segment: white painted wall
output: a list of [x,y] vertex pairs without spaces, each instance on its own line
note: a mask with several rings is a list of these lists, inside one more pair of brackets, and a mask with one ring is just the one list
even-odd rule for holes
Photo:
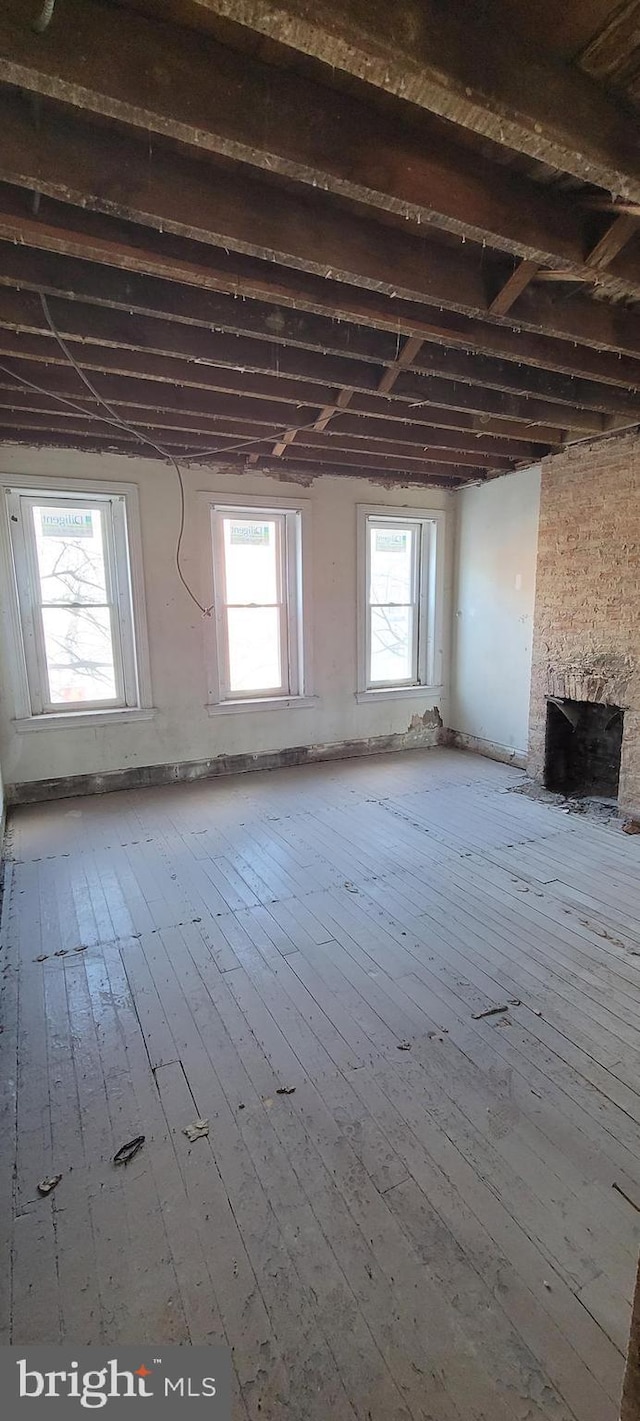
[[454,582],[450,726],[466,743],[489,754],[525,756],[527,745],[540,487],[540,467],[535,466],[477,487],[464,488],[455,496],[458,507]]
[[[386,489],[364,480],[322,477],[306,488],[258,475],[222,475],[211,469],[193,468],[186,472],[187,507],[182,566],[202,602],[211,602],[209,531],[206,501],[197,497],[199,489],[225,495],[254,494],[263,500],[308,497],[312,507],[312,578],[313,690],[318,698],[312,708],[210,716],[206,709],[206,643],[203,620],[178,581],[174,560],[179,511],[176,475],[162,463],[111,455],[6,448],[0,451],[0,469],[6,473],[22,473],[55,485],[56,477],[133,482],[139,487],[153,701],[157,712],[152,720],[105,727],[80,727],[17,732],[10,694],[0,703],[0,755],[6,784],[170,762],[204,760],[215,756],[359,739],[408,731],[412,716],[437,704],[446,725],[448,713],[448,647],[444,647],[444,690],[435,694],[418,693],[412,698],[362,704],[356,703],[356,509],[358,503],[453,510],[453,495],[441,490]],[[453,516],[447,519],[444,626],[450,628]]]

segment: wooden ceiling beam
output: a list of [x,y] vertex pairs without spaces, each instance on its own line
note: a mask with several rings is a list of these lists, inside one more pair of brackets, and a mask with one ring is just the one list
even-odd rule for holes
[[303,460],[312,464],[320,463],[330,466],[333,458],[344,466],[369,467],[385,471],[391,475],[397,468],[418,474],[426,465],[443,466],[446,472],[451,467],[458,473],[467,468],[473,473],[484,473],[484,465],[481,459],[475,463],[461,459],[457,465],[442,458],[442,450],[426,450],[422,459],[381,455],[378,451],[372,452],[346,450],[341,446],[337,446],[334,453],[330,438],[328,444],[321,448],[302,446],[286,450],[284,460],[290,457],[296,460]]
[[[155,287],[170,293],[172,284],[197,287],[205,312],[214,310],[205,304],[211,291],[243,296],[277,309],[264,317],[276,340],[296,332],[287,315],[292,308],[299,324],[303,313],[324,315],[334,322],[390,332],[395,346],[399,334],[447,347],[477,351],[543,369],[553,369],[615,385],[640,388],[640,359],[541,334],[439,309],[436,315],[417,303],[392,300],[381,294],[267,264],[180,239],[169,239],[147,229],[142,242],[140,230],[103,215],[41,201],[39,219],[24,215],[24,196],[15,189],[0,188],[0,237],[4,238],[3,263],[7,269],[7,281],[31,289],[57,290],[57,278],[40,254],[53,252],[67,270],[62,283],[76,300],[87,287],[98,294],[91,278],[68,280],[69,266],[99,265],[106,272],[105,291],[112,289],[113,271],[135,274],[141,282],[148,272]],[[372,347],[354,337],[354,352],[367,359]],[[140,290],[131,288],[134,308],[138,299],[146,305]]]
[[[513,457],[493,451],[454,449],[428,444],[419,446],[354,436],[336,431],[323,433],[299,425],[296,430],[300,456],[314,461],[337,458],[344,463],[373,461],[391,471],[400,463],[402,467],[415,472],[425,464],[453,465],[462,468],[501,468],[506,470],[513,466]],[[222,454],[240,440],[268,455],[273,432],[269,424],[247,423],[240,419],[223,421],[169,409],[148,409],[142,406],[124,406],[117,403],[112,406],[119,420],[131,430],[149,433],[161,443],[173,434],[184,435],[184,444],[193,439],[194,446],[218,450]],[[30,427],[40,426],[53,419],[55,425],[62,419],[84,430],[88,422],[97,423],[97,433],[109,431],[109,422],[102,419],[99,404],[84,399],[80,408],[72,409],[44,396],[0,387],[0,422],[11,418]]]
[[[561,405],[577,406],[603,413],[633,414],[637,408],[639,392],[605,386],[597,382],[545,371],[532,367],[464,351],[446,349],[422,343],[420,354],[415,357],[412,368],[416,373],[433,375],[481,385],[484,389],[494,389],[517,394],[551,399]],[[394,382],[396,394],[403,393],[404,383],[400,378],[402,371],[398,369]]]
[[0,155],[1,180],[81,207],[87,206],[157,230],[290,266],[311,274],[358,285],[394,296],[437,302],[443,292],[446,304],[457,310],[482,310],[486,305],[483,278],[479,263],[455,248],[446,248],[395,227],[382,226],[329,203],[324,194],[308,191],[302,196],[241,170],[214,168],[207,162],[157,146],[150,154],[148,142],[131,135],[90,125],[83,118],[75,120],[52,109],[36,134],[26,104],[0,93],[0,129],[4,135]]
[[[383,372],[377,387],[378,392],[385,395],[390,393],[402,369],[409,367],[422,347],[422,340],[415,337],[411,337],[406,340],[395,361]],[[274,447],[272,452],[275,457],[281,457],[285,450],[299,435],[296,430],[290,430]],[[337,411],[332,411],[328,406],[321,410],[315,429],[323,431],[330,427]],[[355,390],[344,389],[339,398],[339,408],[344,409],[350,406]]]
[[[170,283],[133,274],[124,274],[70,258],[45,256],[0,243],[0,286],[37,291],[82,303],[88,311],[92,304],[131,314],[162,317],[184,324],[243,335],[326,354],[345,355],[388,366],[376,386],[381,393],[390,393],[402,370],[412,365],[418,370],[522,394],[528,394],[610,413],[626,413],[631,405],[630,395],[599,383],[545,372],[529,366],[468,353],[433,342],[425,344],[422,337],[407,337],[398,355],[398,337],[304,313],[279,312],[276,320],[271,305],[223,295],[173,287]],[[350,396],[343,390],[338,404],[348,403]],[[640,389],[640,361],[637,376]],[[333,417],[330,411],[321,418]]]
[[[542,454],[535,444],[526,441],[502,440],[424,425],[416,426],[370,419],[356,414],[340,420],[329,431],[332,440],[346,448],[373,447],[410,456],[430,446],[450,455],[453,463],[458,456],[471,455],[473,459],[460,458],[460,462],[497,463],[507,464],[515,460],[534,462]],[[121,420],[135,420],[139,411],[164,423],[165,417],[190,422],[192,427],[225,433],[250,435],[252,431],[273,438],[275,430],[285,425],[281,406],[273,407],[248,400],[220,398],[214,403],[176,398],[189,392],[175,390],[169,405],[138,394],[128,381],[115,377],[94,376],[91,380],[99,394],[116,410]],[[28,385],[0,373],[0,404],[28,409],[56,408],[62,414],[65,399],[81,409],[98,409],[96,401],[80,387],[76,378],[54,379],[62,373],[49,369],[45,380],[34,380]],[[319,430],[311,409],[298,409],[297,413],[299,442],[322,446],[323,430]]]
[[[324,385],[280,376],[241,372],[141,350],[110,348],[87,342],[81,346],[82,366],[89,372],[102,372],[111,380],[121,378],[143,388],[148,385],[158,393],[149,401],[161,400],[163,390],[170,387],[164,398],[165,405],[183,391],[187,394],[200,391],[208,397],[236,397],[269,404],[273,409],[312,406],[339,410],[340,393],[328,383]],[[436,427],[446,435],[494,439],[511,446],[513,439],[540,451],[540,446],[561,446],[567,432],[560,426],[521,422],[435,406],[424,409],[414,404],[356,392],[352,405],[353,419],[365,418],[392,427],[398,426],[419,432]],[[9,330],[0,326],[0,363],[15,376],[20,370],[37,384],[42,384],[46,377],[43,366],[50,372],[69,374],[69,363],[49,334],[33,334]],[[290,412],[283,424],[290,425],[294,417]]]
[[599,273],[609,267],[614,260],[631,239],[638,232],[639,222],[638,217],[623,213],[615,216],[613,220],[603,235],[591,250],[586,258],[586,266],[594,269]]
[[399,0],[391,6],[383,0],[369,0],[366,6],[351,0],[251,0],[195,0],[203,9],[247,27],[288,49],[464,127],[588,183],[636,200],[640,200],[640,158],[622,107],[580,70],[558,62],[513,31],[510,6],[498,3],[469,10],[468,0]]
[[[74,302],[56,300],[49,303],[58,332],[70,341],[133,349],[146,348],[156,354],[179,356],[233,369],[289,377],[356,389],[363,393],[376,392],[378,379],[375,367],[356,361],[346,361],[304,350],[268,346],[262,342],[226,334],[220,336],[197,327],[189,327],[152,318],[134,317],[92,306],[88,320],[86,310]],[[402,371],[389,398],[426,406],[449,407],[524,423],[560,424],[563,428],[595,433],[603,428],[603,416],[597,412],[451,380]],[[0,326],[19,332],[42,335],[47,328],[40,303],[35,294],[0,289]]]
[[[52,115],[35,138],[27,117],[12,100],[0,98],[0,123],[4,137],[0,155],[0,176],[6,181],[82,207],[95,207],[134,222],[293,268],[304,273],[396,298],[474,317],[489,315],[486,284],[496,277],[471,249],[444,247],[436,242],[370,221],[334,207],[322,194],[300,198],[274,187],[222,171],[212,175],[205,165],[160,150],[149,156],[147,148],[119,133],[99,130]],[[519,300],[518,325],[524,329],[640,357],[640,330],[633,314],[581,296],[569,303],[553,302],[529,288]]]
[[539,263],[531,260],[522,260],[507,279],[489,305],[489,314],[497,316],[503,316],[507,314],[522,292],[536,276],[540,268]]
[[283,67],[271,66],[221,46],[213,37],[175,28],[168,45],[166,28],[128,9],[125,14],[89,0],[59,0],[48,30],[37,36],[25,21],[23,0],[5,0],[0,20],[0,80],[40,96],[53,99],[209,153],[249,165],[421,223],[428,223],[542,264],[582,264],[582,217],[574,202],[455,144],[424,114],[421,126],[410,126],[364,102]]
[[123,271],[72,257],[39,252],[7,241],[0,241],[0,285],[28,291],[42,291],[46,294],[143,316],[157,316],[183,324],[204,327],[209,331],[230,333],[254,337],[279,345],[304,348],[368,361],[378,366],[394,360],[397,352],[397,335],[368,326],[359,326],[318,315],[232,294],[203,290],[194,277],[192,285],[175,284],[170,280]]
[[[87,369],[103,396],[115,402],[127,395],[126,403],[165,409],[172,401],[177,408],[198,410],[211,405],[222,418],[235,418],[240,408],[243,417],[268,422],[271,416],[286,429],[297,419],[304,422],[313,417],[313,408],[328,408],[343,420],[338,391],[331,397],[331,389],[267,375],[242,374],[165,357],[84,345],[81,352],[82,368]],[[427,409],[356,393],[345,428],[351,433],[370,428],[376,438],[405,438],[408,442],[441,443],[447,448],[486,448],[496,441],[516,458],[538,458],[545,448],[562,445],[566,432],[553,426],[512,421],[432,406]],[[85,394],[67,362],[50,337],[10,333],[0,329],[0,382],[20,389],[20,376],[57,394],[81,397]]]
[[[285,468],[295,478],[305,473],[310,479],[324,474],[386,479],[393,485],[437,480],[453,486],[461,482],[485,478],[486,471],[482,467],[472,468],[444,465],[437,459],[412,468],[399,466],[397,458],[387,464],[365,455],[351,455],[338,450],[335,456],[305,449],[304,454],[285,464],[266,458],[259,460],[260,471],[274,471],[281,477]],[[50,414],[17,416],[3,410],[0,415],[0,440],[32,444],[60,445],[60,441],[79,439],[82,446],[96,449],[120,447],[130,455],[158,460],[159,455],[134,432],[98,425],[97,421],[69,421]],[[246,454],[239,455],[231,449],[209,454],[209,435],[183,435],[178,431],[144,430],[140,428],[139,435],[147,433],[162,449],[197,462],[198,458],[217,467],[246,468]],[[68,447],[79,447],[71,442]]]

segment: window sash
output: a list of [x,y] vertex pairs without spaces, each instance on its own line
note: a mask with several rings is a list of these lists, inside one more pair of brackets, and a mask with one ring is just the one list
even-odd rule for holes
[[[416,520],[367,515],[365,526],[365,574],[366,584],[365,649],[365,667],[366,689],[379,690],[423,684],[423,658],[421,654],[423,640],[424,604],[424,595],[427,584],[424,577],[425,545],[428,541],[423,535],[423,523]],[[409,531],[412,535],[410,600],[403,602],[373,602],[371,594],[371,553],[374,531],[384,529],[396,532]],[[407,678],[374,679],[372,672],[372,634],[373,612],[378,609],[387,610],[409,608],[412,612],[411,641],[410,653],[412,670]]]
[[[301,629],[301,550],[299,516],[297,510],[279,510],[245,504],[241,506],[217,506],[212,509],[215,618],[218,667],[218,695],[220,701],[249,701],[301,694],[300,671],[302,660],[300,647]],[[261,520],[276,524],[276,560],[277,594],[275,602],[233,603],[227,600],[227,575],[224,534],[224,522],[254,522]],[[231,685],[228,611],[239,607],[245,609],[275,607],[279,615],[280,683],[267,688],[236,690]]]
[[[123,496],[93,495],[67,490],[23,495],[13,489],[7,496],[26,674],[32,715],[97,711],[135,707],[139,702],[125,502]],[[106,601],[63,602],[43,597],[35,531],[34,508],[58,508],[66,503],[74,508],[100,511],[104,561]],[[75,605],[89,609],[108,608],[116,696],[70,702],[52,701],[44,625],[43,611],[57,607],[72,611]]]

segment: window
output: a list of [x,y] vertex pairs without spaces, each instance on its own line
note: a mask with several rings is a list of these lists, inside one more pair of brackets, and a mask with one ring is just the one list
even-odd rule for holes
[[215,506],[213,510],[213,548],[218,678],[216,701],[230,706],[242,702],[275,702],[303,696],[302,559],[302,516],[299,509],[276,509],[242,505],[238,507]]
[[417,687],[435,685],[440,675],[440,652],[438,644],[440,598],[438,586],[440,573],[441,514],[375,512],[360,508],[360,581],[364,586],[364,596],[361,600],[359,692],[363,695],[405,690],[408,694]]
[[85,491],[21,492],[14,488],[6,492],[28,703],[24,713],[40,717],[136,708],[141,705],[137,660],[125,495],[89,494]]

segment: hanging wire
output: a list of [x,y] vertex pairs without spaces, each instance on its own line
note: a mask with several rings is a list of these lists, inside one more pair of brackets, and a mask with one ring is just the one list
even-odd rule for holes
[[39,15],[32,23],[32,28],[35,32],[40,34],[45,32],[49,25],[53,16],[55,5],[55,0],[45,0],[42,9]]
[[[183,474],[178,460],[169,449],[159,444],[135,426],[128,424],[99,392],[75,358],[69,346],[58,330],[51,314],[46,296],[40,291],[40,299],[44,316],[50,331],[66,358],[96,403],[107,412],[106,416],[91,409],[86,409],[66,398],[53,393],[18,374],[5,365],[0,365],[0,371],[37,393],[56,400],[79,413],[107,424],[119,431],[126,433],[152,450],[173,468],[178,481],[180,510],[179,527],[174,557],[177,574],[189,597],[204,616],[210,616],[214,605],[205,606],[194,593],[182,571],[181,556],[185,528],[186,506]],[[185,454],[182,459],[183,463],[193,460],[225,456],[259,444],[279,442],[288,430],[284,429],[279,432],[247,438],[235,443]],[[300,432],[314,429],[318,418],[316,414],[311,422],[297,427]]]

